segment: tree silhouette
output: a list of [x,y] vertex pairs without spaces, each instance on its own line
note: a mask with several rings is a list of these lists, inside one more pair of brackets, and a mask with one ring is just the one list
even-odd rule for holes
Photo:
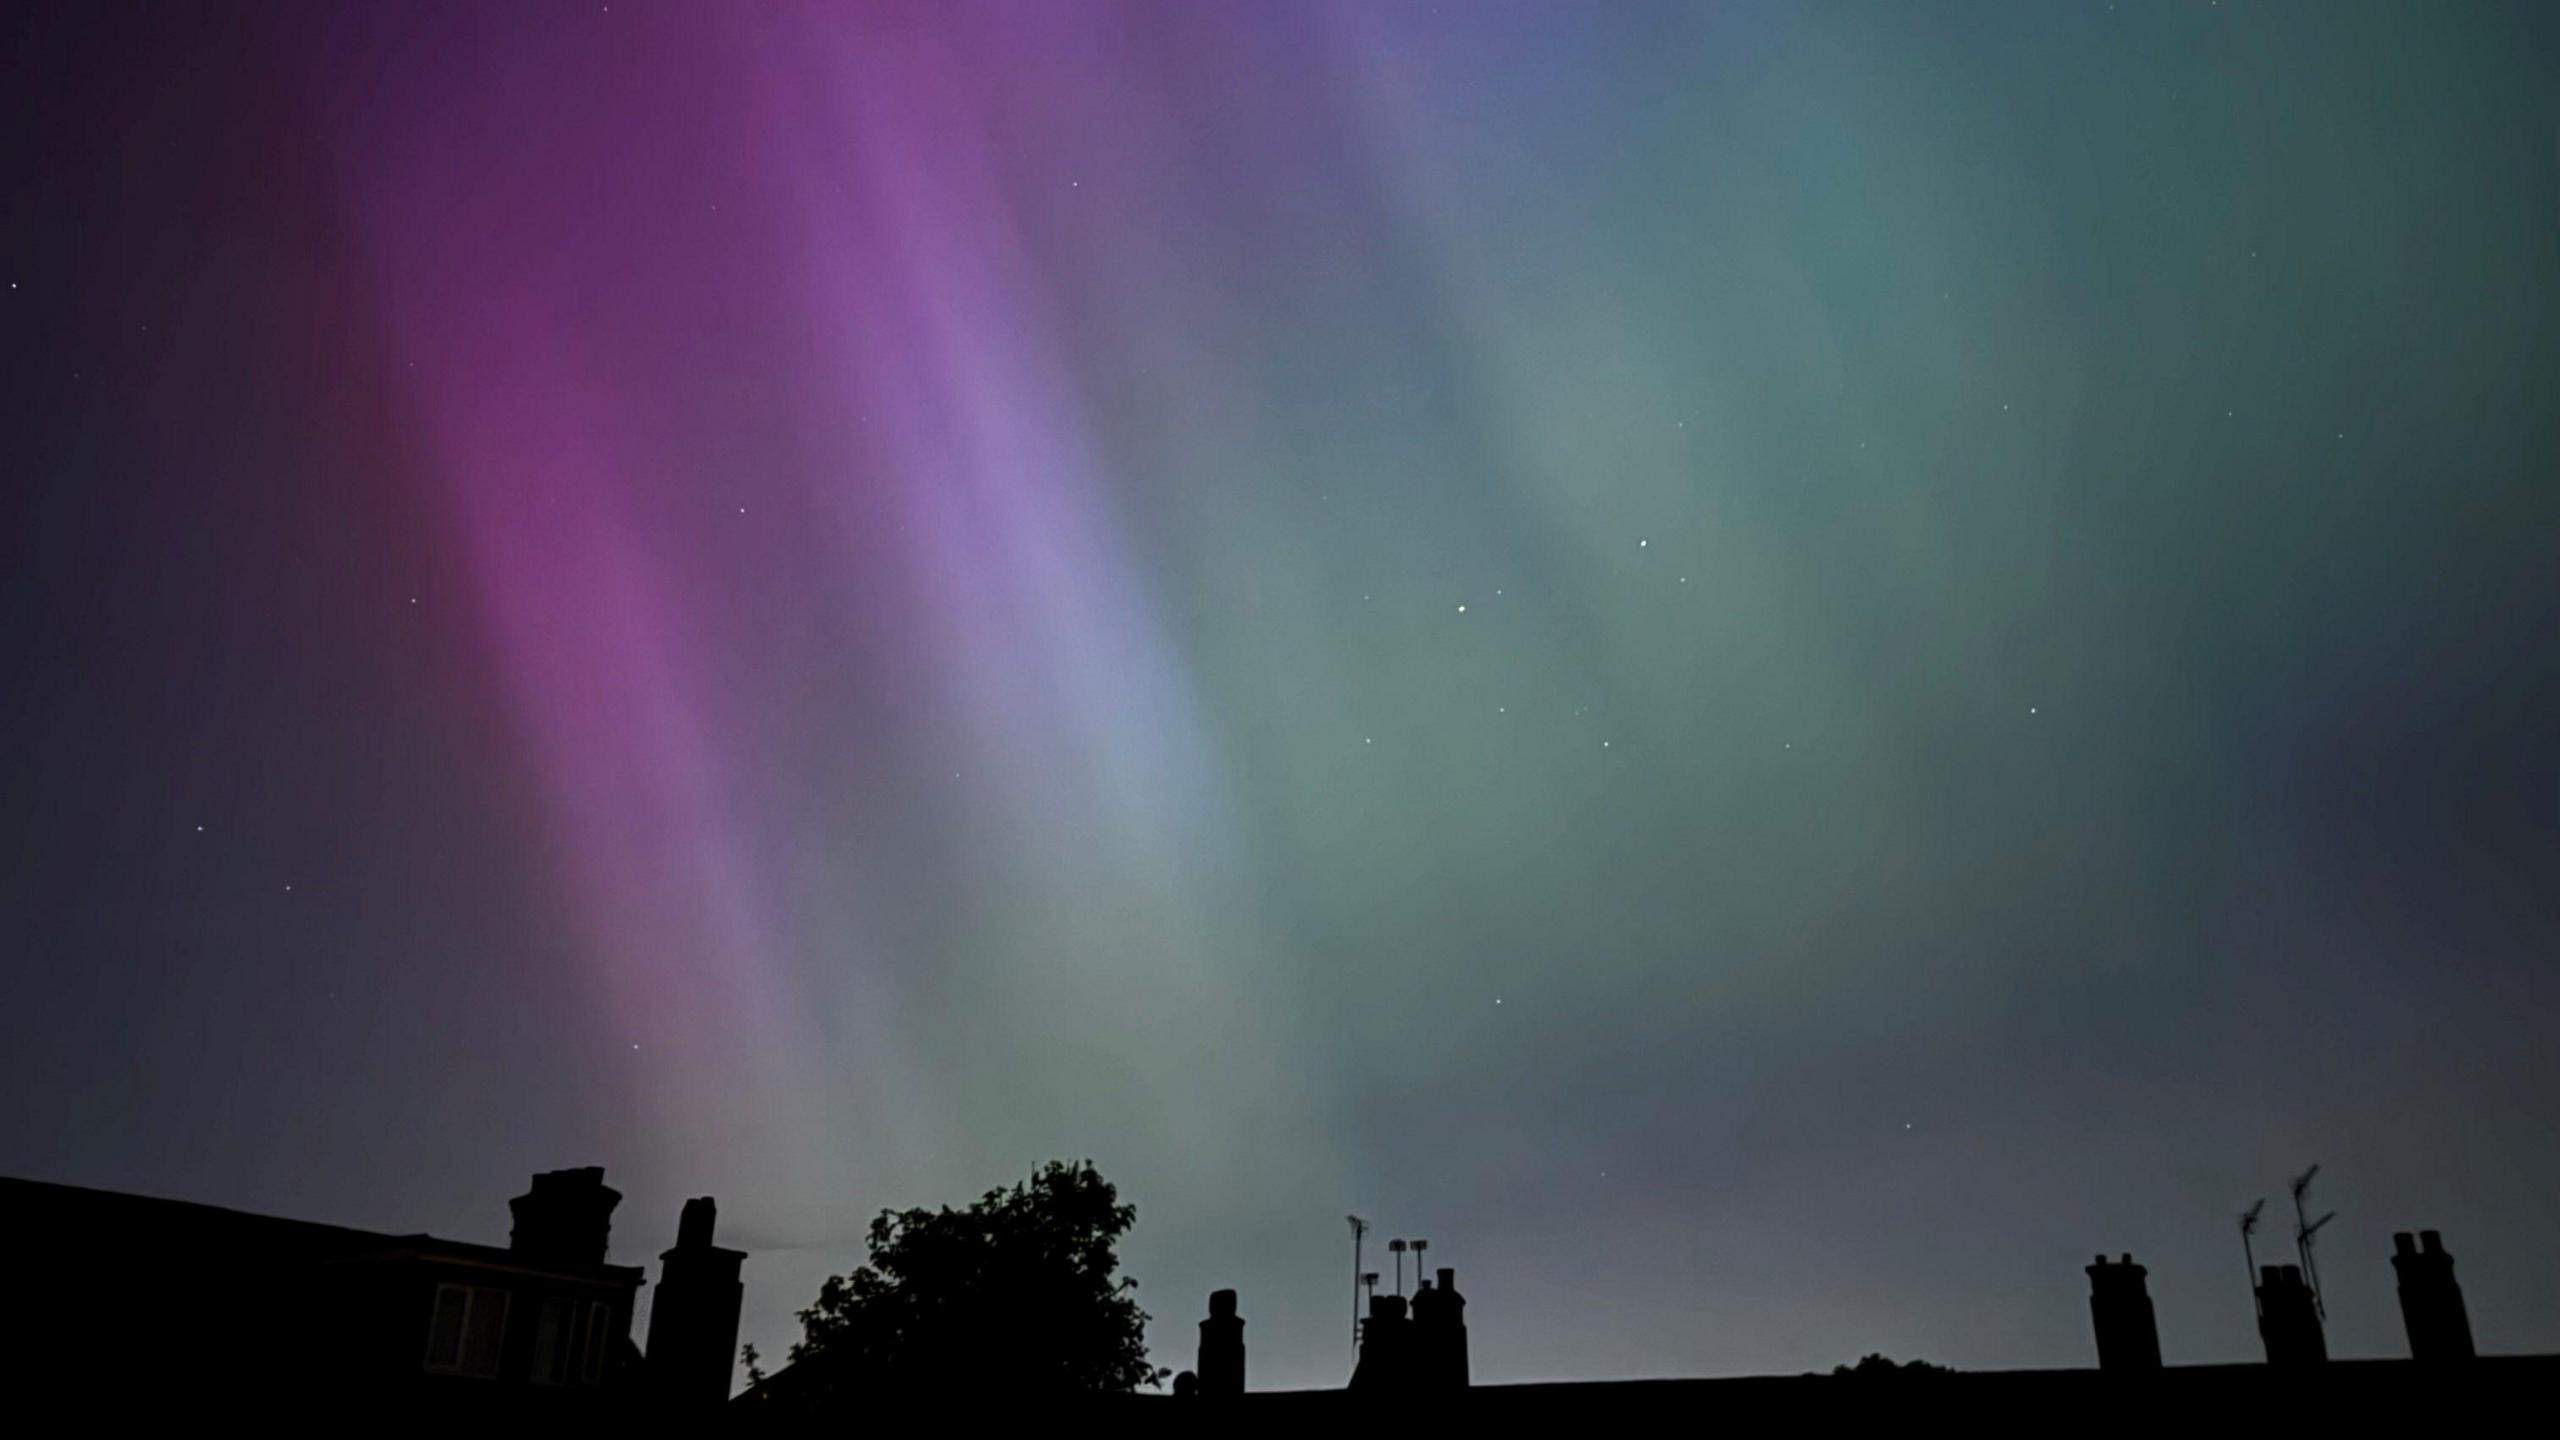
[[1952,1373],[1947,1367],[1920,1360],[1898,1363],[1879,1354],[1869,1353],[1854,1366],[1838,1365],[1832,1373],[1836,1376],[1867,1378],[1897,1378],[1903,1376],[1938,1375]]
[[813,1307],[799,1313],[805,1337],[791,1349],[791,1365],[756,1388],[767,1399],[800,1409],[858,1405],[886,1391],[1021,1395],[1128,1391],[1171,1373],[1149,1365],[1143,1341],[1147,1316],[1131,1296],[1137,1282],[1116,1275],[1115,1243],[1134,1223],[1135,1212],[1090,1163],[1051,1162],[1009,1189],[991,1190],[966,1209],[883,1210],[868,1233],[869,1262],[849,1275],[827,1278]]

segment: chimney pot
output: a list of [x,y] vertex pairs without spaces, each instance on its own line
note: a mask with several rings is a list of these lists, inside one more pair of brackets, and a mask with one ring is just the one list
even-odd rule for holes
[[514,1222],[511,1234],[511,1249],[545,1262],[584,1266],[604,1264],[609,1242],[611,1215],[622,1196],[605,1184],[603,1167],[583,1167],[535,1174],[528,1192],[509,1201]]
[[686,1201],[681,1209],[677,1243],[679,1249],[697,1249],[711,1246],[716,1222],[716,1203],[712,1197],[700,1197]]

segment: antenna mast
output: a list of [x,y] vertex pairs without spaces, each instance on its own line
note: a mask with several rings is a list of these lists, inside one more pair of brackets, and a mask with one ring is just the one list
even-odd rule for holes
[[2252,1237],[2259,1223],[2266,1201],[2262,1196],[2252,1204],[2239,1218],[2239,1227],[2244,1246],[2244,1262],[2256,1312],[2263,1318],[2263,1301],[2258,1292],[2258,1275],[2254,1260]]
[[2308,1188],[2322,1167],[2315,1163],[2291,1182],[2291,1193],[2297,1213],[2297,1250],[2304,1273],[2314,1296],[2316,1314],[2325,1321],[2326,1312],[2314,1256],[2314,1245],[2318,1231],[2337,1217],[2335,1211],[2328,1212],[2315,1221],[2308,1219],[2305,1199]]
[[1371,1223],[1355,1215],[1349,1215],[1347,1219],[1353,1235],[1355,1250],[1352,1328],[1355,1356],[1359,1345],[1362,1319],[1362,1272],[1363,1244]]

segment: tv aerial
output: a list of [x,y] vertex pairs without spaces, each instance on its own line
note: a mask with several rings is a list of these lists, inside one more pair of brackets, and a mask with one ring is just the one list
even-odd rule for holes
[[2239,1230],[2244,1246],[2244,1260],[2254,1304],[2263,1315],[2263,1301],[2258,1299],[2258,1272],[2255,1264],[2252,1238],[2259,1224],[2267,1200],[2261,1197],[2239,1216]]
[[1352,1335],[1356,1352],[1361,1336],[1363,1304],[1362,1293],[1364,1282],[1373,1292],[1376,1279],[1375,1273],[1364,1273],[1362,1266],[1365,1235],[1371,1227],[1370,1222],[1356,1215],[1346,1216],[1354,1238],[1355,1249]]
[[2331,1211],[2314,1220],[2307,1219],[2306,1193],[2322,1167],[2316,1163],[2291,1181],[2290,1188],[2297,1215],[2296,1243],[2301,1266],[2314,1298],[2316,1313],[2325,1321],[2326,1312],[2314,1255],[2314,1246],[2318,1232],[2337,1217],[2337,1212]]

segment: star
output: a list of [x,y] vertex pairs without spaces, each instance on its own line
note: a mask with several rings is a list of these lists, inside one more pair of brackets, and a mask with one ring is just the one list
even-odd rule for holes
[[1459,604],[1456,608],[1457,612],[1462,615],[1467,612],[1467,606],[1463,604]]
[[197,834],[198,833],[204,833],[206,826],[199,824],[194,827]]
[[2031,706],[2029,712],[2031,716],[2038,714],[2038,707]]
[[1638,543],[1640,548],[1649,548],[1649,540],[1640,539]]

